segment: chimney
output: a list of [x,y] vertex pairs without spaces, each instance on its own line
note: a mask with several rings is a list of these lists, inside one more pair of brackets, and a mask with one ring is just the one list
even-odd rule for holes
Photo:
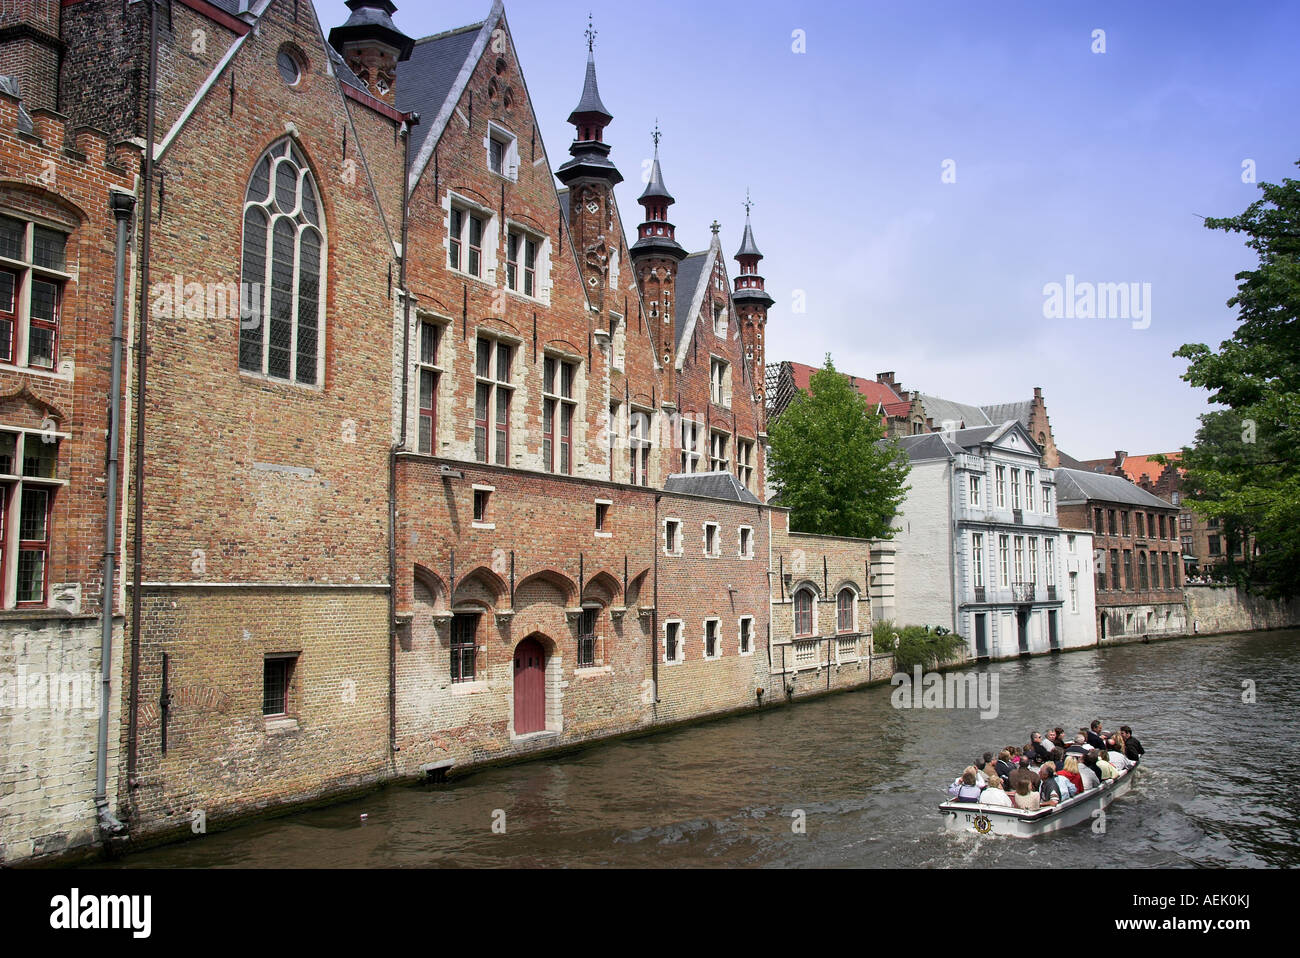
[[876,375],[877,382],[893,386],[895,374],[892,370],[888,372],[881,372]]
[[1034,400],[1042,400],[1042,392],[1041,387],[1034,387]]

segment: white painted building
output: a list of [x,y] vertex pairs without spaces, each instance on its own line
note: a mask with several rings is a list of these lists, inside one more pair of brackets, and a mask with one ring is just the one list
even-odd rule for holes
[[1054,470],[1044,467],[1039,448],[1019,421],[999,425],[904,437],[898,441],[911,458],[910,490],[898,517],[895,614],[897,624],[942,626],[965,637],[971,657],[1003,658],[1095,644],[1095,605],[1090,533],[1060,529],[1056,513]]

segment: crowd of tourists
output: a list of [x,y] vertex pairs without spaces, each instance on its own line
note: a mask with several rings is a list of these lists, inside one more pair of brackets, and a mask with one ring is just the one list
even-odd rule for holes
[[1101,720],[1094,720],[1090,727],[1080,729],[1070,742],[1061,726],[1043,733],[1033,732],[1025,746],[1007,746],[995,755],[987,751],[948,788],[948,795],[955,801],[1033,811],[1057,805],[1122,774],[1139,762],[1144,749],[1127,724],[1114,733],[1103,732]]

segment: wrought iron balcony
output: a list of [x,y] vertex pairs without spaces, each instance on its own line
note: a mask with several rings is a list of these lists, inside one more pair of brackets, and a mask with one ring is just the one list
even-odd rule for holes
[[1035,601],[1036,597],[1036,584],[1031,582],[1013,582],[1011,586],[1013,601],[1019,603],[1026,603]]
[[1018,525],[1023,523],[1023,510],[1019,508],[1015,508],[1012,510],[1013,518],[1013,523]]
[[982,603],[986,601],[986,590],[984,586],[974,587],[975,601]]
[[1048,601],[1055,601],[1057,598],[1057,587],[1054,585],[1050,585],[1046,587],[1047,589],[1047,597]]

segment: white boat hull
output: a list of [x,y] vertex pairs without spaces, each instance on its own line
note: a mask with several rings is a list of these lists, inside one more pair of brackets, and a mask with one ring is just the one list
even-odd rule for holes
[[971,831],[984,835],[1007,835],[1015,837],[1034,837],[1067,828],[1098,817],[1098,812],[1131,788],[1137,769],[1136,765],[1100,787],[1088,790],[1056,806],[1033,811],[974,803],[949,801],[939,805],[948,830]]

